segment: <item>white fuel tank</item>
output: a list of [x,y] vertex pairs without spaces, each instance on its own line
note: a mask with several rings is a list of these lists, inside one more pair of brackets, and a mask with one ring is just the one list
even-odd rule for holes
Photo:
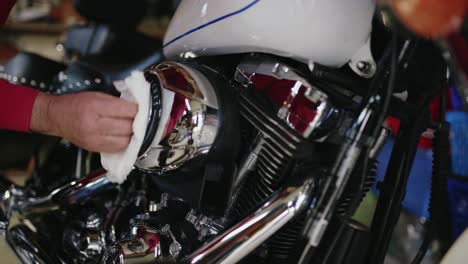
[[250,52],[263,52],[296,59],[306,63],[313,62],[332,67],[339,67],[347,63],[358,53],[363,53],[363,47],[368,50],[371,27],[371,22],[375,7],[375,0],[182,0],[171,22],[164,39],[164,53],[169,59],[190,51],[198,56],[228,54]]

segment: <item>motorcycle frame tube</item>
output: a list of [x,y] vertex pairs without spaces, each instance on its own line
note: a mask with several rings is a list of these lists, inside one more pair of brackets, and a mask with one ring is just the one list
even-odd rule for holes
[[[411,168],[414,158],[416,147],[412,142],[417,141],[415,137],[407,134],[419,129],[416,127],[412,130],[404,131],[405,135],[398,138],[392,153],[384,181],[382,191],[378,202],[371,229],[372,233],[372,238],[371,247],[369,250],[369,263],[383,263],[383,259],[388,248],[389,240],[398,219],[396,212],[400,212],[402,208],[400,204],[403,198],[404,191],[406,188],[409,172],[406,168]],[[386,188],[391,185],[395,187],[392,188]],[[411,150],[407,147],[411,145]]]
[[14,210],[16,210],[23,214],[40,213],[58,209],[63,204],[69,205],[84,201],[90,198],[94,197],[94,195],[113,186],[113,185],[106,176],[106,170],[101,169],[92,173],[86,177],[78,181],[73,181],[51,192],[48,196],[36,198],[29,198],[24,202],[18,205]]
[[[418,140],[427,125],[428,120],[424,114],[420,112],[414,116],[406,123],[402,123],[394,145],[385,176],[371,226],[371,231],[372,235],[366,263],[383,263],[392,235],[400,214],[407,184],[416,153]],[[428,99],[422,105],[421,109],[428,107],[432,99]]]
[[[434,66],[431,70],[438,71],[440,75],[438,80],[432,83],[424,85],[425,93],[419,93],[417,97],[411,98],[407,103],[415,107],[416,111],[413,113],[408,113],[408,117],[404,119],[400,119],[401,124],[397,135],[380,192],[373,218],[371,226],[371,231],[372,235],[366,263],[383,263],[389,246],[392,235],[402,209],[402,202],[404,198],[408,181],[415,157],[420,136],[430,124],[431,118],[429,107],[431,103],[436,97],[445,92],[446,79],[442,76],[444,66],[440,64],[443,58],[432,57],[431,65]],[[427,42],[418,44],[419,54],[412,58],[416,60],[422,55],[427,56],[434,54],[435,46],[428,46]]]
[[237,263],[263,243],[296,216],[301,213],[306,209],[312,198],[312,192],[314,185],[313,180],[306,180],[300,187],[288,187],[274,194],[264,203],[262,207],[222,234],[218,236],[183,260],[182,263]]

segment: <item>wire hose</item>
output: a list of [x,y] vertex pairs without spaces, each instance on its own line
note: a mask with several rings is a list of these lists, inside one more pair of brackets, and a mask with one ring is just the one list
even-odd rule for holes
[[[371,83],[369,96],[362,102],[368,102],[372,96],[379,92],[379,82],[380,78],[385,77],[385,68],[382,64],[386,63],[387,60],[390,59],[390,71],[387,88],[384,92],[383,98],[384,100],[376,124],[382,124],[386,117],[392,94],[395,86],[397,71],[397,63],[398,65],[397,57],[398,41],[396,36],[393,36],[392,40],[380,62],[375,76]],[[359,190],[362,191],[365,184],[365,180],[368,170],[368,163],[370,148],[368,147],[364,149],[361,157],[363,161],[362,167],[364,168],[361,174],[360,185]],[[324,257],[322,262],[327,263],[332,252],[343,232],[345,226],[343,223],[339,228]],[[343,218],[346,220],[352,217],[354,210],[359,204],[361,200],[362,194],[360,194],[355,196],[351,204]],[[376,129],[369,138],[375,139],[380,131],[380,129]]]
[[421,246],[417,254],[412,263],[414,264],[419,263],[422,261],[428,249],[436,231],[436,225],[443,217],[447,217],[443,213],[443,209],[446,201],[447,193],[447,177],[450,173],[450,158],[448,154],[450,148],[449,141],[449,132],[448,125],[446,122],[441,129],[437,131],[434,139],[433,164],[433,171],[431,187],[431,193],[429,205],[429,210],[430,218],[427,224],[426,232]]
[[[441,126],[435,133],[433,148],[432,180],[431,185],[431,191],[429,205],[429,219],[426,225],[426,233],[417,254],[411,263],[414,264],[421,263],[427,251],[436,232],[437,224],[439,224],[448,216],[445,213],[446,206],[448,202],[447,181],[447,177],[451,172],[449,150],[450,152],[449,130],[450,132],[449,125],[444,119],[444,114],[442,114],[443,109],[441,109]],[[446,107],[441,104],[441,108],[445,108]],[[441,101],[446,99],[442,96]],[[450,221],[443,221],[447,224]]]

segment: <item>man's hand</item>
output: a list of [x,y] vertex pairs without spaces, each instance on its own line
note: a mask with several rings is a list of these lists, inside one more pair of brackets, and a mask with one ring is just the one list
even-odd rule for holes
[[132,128],[133,120],[138,110],[137,105],[106,94],[95,92],[83,92],[81,93],[57,96],[39,93],[34,103],[30,125],[30,129],[35,132],[62,137],[79,146],[90,151],[99,152],[117,152],[123,150],[129,144],[132,133]]

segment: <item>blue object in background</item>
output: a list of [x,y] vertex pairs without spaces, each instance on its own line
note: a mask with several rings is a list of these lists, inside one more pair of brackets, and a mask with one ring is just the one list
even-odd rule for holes
[[450,88],[451,106],[453,110],[462,110],[463,108],[463,100],[459,94],[455,85]]
[[452,222],[453,237],[456,238],[468,227],[468,150],[468,113],[457,111],[447,113],[446,118],[451,127],[450,139],[451,149],[452,172],[455,176],[448,179],[449,206]]
[[[456,175],[455,177],[449,177],[448,182],[449,206],[452,223],[453,237],[456,238],[468,227],[468,113],[460,111],[447,112],[446,118],[451,127],[450,134],[452,169],[452,173]],[[428,149],[418,149],[408,182],[406,193],[403,203],[403,208],[407,211],[419,217],[426,218],[430,217],[428,211],[430,195],[432,171],[432,150]],[[394,144],[394,138],[389,138],[378,157],[379,162],[378,166],[377,181],[383,181]],[[378,192],[374,186],[374,191]]]
[[456,175],[468,177],[468,117],[468,113],[463,112],[459,111],[454,111],[446,113],[446,119],[450,124],[450,137],[451,149],[452,169],[452,173],[456,174]]
[[[432,170],[432,150],[418,149],[415,158],[413,166],[410,173],[407,186],[406,194],[402,205],[405,210],[419,217],[427,219],[429,215],[428,212],[431,184]],[[394,144],[394,138],[389,138],[384,146],[377,159],[378,161],[378,166],[377,181],[383,181]],[[374,191],[378,193],[378,191],[374,186]]]
[[[451,111],[446,114],[446,119],[450,124],[450,138],[451,150],[452,172],[455,176],[449,175],[447,184],[449,199],[449,207],[452,224],[453,238],[456,239],[468,226],[468,113],[461,111]],[[408,182],[406,193],[403,203],[403,208],[414,215],[427,219],[429,215],[428,211],[430,195],[432,172],[432,150],[422,149],[418,149]],[[379,162],[378,166],[377,181],[383,181],[394,144],[394,138],[389,138],[378,157]],[[462,99],[459,95],[455,87],[451,87],[451,91],[452,108],[458,110],[463,109]],[[378,193],[374,185],[373,191]]]
[[449,209],[451,218],[452,228],[452,235],[455,240],[468,226],[468,178],[464,177],[450,177],[447,182],[448,186]]

